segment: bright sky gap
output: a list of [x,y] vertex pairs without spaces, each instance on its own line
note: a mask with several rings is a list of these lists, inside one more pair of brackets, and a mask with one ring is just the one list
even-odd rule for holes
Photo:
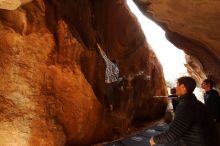
[[[133,1],[134,0],[127,0],[127,3],[132,13],[136,16],[147,39],[148,44],[150,45],[151,49],[153,49],[157,57],[162,65],[165,78],[165,80],[172,84],[173,84],[174,87],[177,78],[184,75],[188,75],[187,70],[184,64],[186,64],[185,53],[181,50],[177,48],[165,38],[165,31],[161,28],[155,23],[142,14]],[[198,88],[194,91],[199,100],[203,102],[202,95]]]
[[172,82],[172,83],[176,81],[176,79],[182,75],[187,75],[187,70],[185,66],[183,65],[186,63],[185,56],[184,52],[176,47],[166,39],[164,30],[159,27],[159,26],[149,19],[143,15],[132,0],[127,0],[127,3],[130,9],[134,14],[137,18],[147,39],[147,41],[152,49],[153,49],[161,63],[163,67],[164,75],[166,80]]

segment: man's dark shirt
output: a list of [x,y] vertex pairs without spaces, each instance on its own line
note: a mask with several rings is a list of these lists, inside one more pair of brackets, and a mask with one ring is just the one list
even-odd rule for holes
[[213,119],[218,120],[216,121],[220,122],[220,102],[219,95],[217,91],[213,89],[210,89],[212,90],[206,92],[205,94],[204,92],[204,100],[205,104],[208,108],[208,109],[211,114]]
[[173,109],[175,113],[176,109],[176,108],[179,102],[178,101],[178,97],[177,99],[178,96],[174,94],[167,96],[170,97],[172,101]]
[[217,135],[213,120],[212,120],[211,116],[209,116],[206,106],[196,99],[195,95],[193,94],[190,94],[179,97],[179,103],[176,110],[175,117],[168,130],[160,135],[154,136],[154,141],[159,144],[165,144],[175,142],[182,141],[188,146],[217,146]]

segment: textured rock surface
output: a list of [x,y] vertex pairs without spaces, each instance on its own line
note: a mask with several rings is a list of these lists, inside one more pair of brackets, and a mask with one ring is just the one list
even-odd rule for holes
[[[103,140],[112,139],[115,134],[122,134],[131,123],[131,120],[146,117],[151,119],[162,115],[164,111],[166,101],[153,98],[151,97],[155,95],[166,95],[167,93],[162,71],[161,67],[154,54],[149,50],[142,32],[139,27],[135,18],[129,11],[124,1],[109,1],[99,0],[95,1],[85,0],[69,0],[65,1],[59,0],[35,0],[13,11],[1,9],[0,12],[0,77],[0,145],[11,145],[34,146],[38,145],[47,146],[78,145],[88,145]],[[96,44],[99,43],[111,59],[117,59],[119,63],[120,73],[125,79],[122,83],[124,90],[116,90],[116,96],[114,102],[115,108],[115,112],[110,112],[105,109],[104,101],[106,94],[106,87],[104,80],[105,65],[103,60],[97,51]]]
[[[188,0],[187,2],[183,0],[174,1],[170,0],[134,0],[146,15],[152,19],[160,25],[166,30],[167,34],[167,38],[178,47],[183,50],[192,57],[187,57],[189,70],[192,74],[201,75],[198,79],[203,79],[203,71],[207,76],[211,76],[217,83],[217,87],[220,91],[220,48],[219,50],[220,42],[220,33],[219,29],[220,25],[220,19],[218,19],[220,16],[220,1],[214,0],[209,1],[205,0],[196,1],[192,0]],[[195,68],[200,67],[201,68]]]
[[6,0],[8,1],[4,0],[0,0],[0,8],[3,9],[10,10],[14,10],[18,8],[19,6],[20,8],[21,2],[20,0]]
[[0,9],[11,10],[15,10],[21,6],[27,3],[33,1],[31,0],[0,0]]

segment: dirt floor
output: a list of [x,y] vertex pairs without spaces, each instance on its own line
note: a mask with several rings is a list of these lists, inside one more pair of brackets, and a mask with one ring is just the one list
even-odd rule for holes
[[[119,141],[117,140],[123,139],[129,136],[130,135],[136,134],[137,133],[145,128],[146,128],[150,127],[159,123],[163,123],[164,122],[164,118],[160,118],[162,119],[159,119],[151,121],[141,121],[137,123],[134,123],[134,126],[131,127],[127,129],[127,131],[118,138],[114,140],[115,141]],[[108,143],[112,142],[114,141],[105,141],[103,142],[92,145],[90,146],[102,146]]]

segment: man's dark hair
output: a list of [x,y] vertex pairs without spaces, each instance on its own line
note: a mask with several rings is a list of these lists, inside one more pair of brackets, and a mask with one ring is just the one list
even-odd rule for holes
[[118,62],[115,60],[110,60],[115,64]]
[[193,93],[194,90],[196,86],[196,82],[192,77],[184,76],[182,77],[181,77],[177,80],[180,85],[183,84],[184,84],[187,90],[187,93]]
[[212,89],[214,85],[214,81],[211,79],[205,79],[203,82],[210,85],[210,86]]
[[176,94],[176,88],[174,87],[175,88],[171,88],[170,91],[171,94]]

